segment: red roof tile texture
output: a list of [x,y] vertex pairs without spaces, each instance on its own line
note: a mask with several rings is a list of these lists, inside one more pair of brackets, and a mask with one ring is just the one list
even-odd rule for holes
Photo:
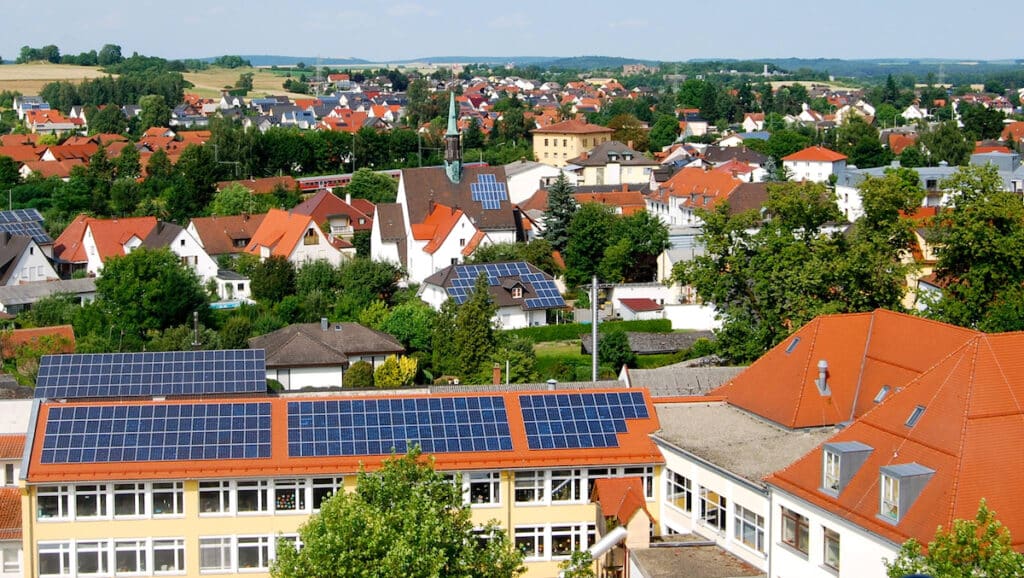
[[26,435],[14,434],[0,435],[0,459],[8,459],[21,458],[23,454],[26,439]]
[[75,349],[75,335],[72,325],[62,325],[58,326],[35,328],[16,329],[0,336],[0,343],[2,343],[2,355],[6,358],[13,357],[21,346],[38,344],[43,341],[53,339],[55,345],[60,345],[58,353],[73,353]]
[[613,129],[597,125],[594,125],[582,120],[573,119],[531,130],[532,133],[547,134],[594,134],[613,133]]
[[782,158],[783,161],[795,161],[826,162],[832,163],[848,159],[845,155],[820,146],[812,146]]
[[650,520],[654,519],[646,508],[643,481],[638,477],[624,477],[620,478],[607,478],[595,480],[594,488],[591,500],[599,505],[603,517],[615,517],[618,522],[625,527],[638,512],[643,511]]
[[19,488],[0,488],[0,540],[21,540],[22,534],[21,497]]

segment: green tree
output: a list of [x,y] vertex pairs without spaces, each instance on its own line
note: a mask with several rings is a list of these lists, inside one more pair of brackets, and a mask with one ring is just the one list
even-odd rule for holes
[[454,301],[449,299],[442,303],[431,332],[431,363],[436,377],[456,374],[459,370],[459,353],[454,344],[452,337],[456,330],[456,315],[459,307]]
[[660,254],[671,246],[667,227],[656,217],[644,210],[618,219],[616,225],[614,235],[618,240],[613,244],[626,259],[609,267],[615,256],[606,253],[601,269],[607,272],[607,279],[618,278],[627,282],[649,282],[655,280],[657,272],[657,259]]
[[352,364],[344,374],[343,381],[345,387],[362,389],[374,387],[374,371],[373,366],[368,362],[362,360]]
[[911,168],[926,166],[928,160],[917,145],[905,147],[899,156],[900,164],[902,167]]
[[972,140],[998,139],[1003,131],[1005,115],[1002,111],[979,104],[960,103],[958,108],[964,131],[972,135]]
[[376,300],[360,312],[358,319],[359,324],[379,331],[390,314],[390,309],[387,304],[380,300]]
[[477,279],[473,290],[468,299],[459,306],[455,316],[455,331],[450,336],[454,348],[458,353],[459,375],[470,376],[477,374],[483,364],[488,361],[496,343],[495,331],[493,318],[497,310],[489,291],[489,286],[486,275],[482,273]]
[[241,349],[248,348],[248,340],[252,331],[252,324],[250,320],[247,316],[236,314],[227,319],[224,323],[219,332],[219,338],[221,346],[226,349]]
[[566,278],[567,284],[574,286],[590,280],[591,276],[597,273],[604,258],[607,247],[615,241],[611,237],[618,219],[611,208],[597,203],[585,203],[574,214],[567,229],[568,240],[563,254],[566,265]]
[[201,321],[209,316],[208,296],[194,272],[181,263],[180,259],[168,249],[153,249],[139,248],[128,254],[108,259],[104,264],[103,273],[96,281],[97,300],[110,323],[128,332],[159,330],[191,322],[193,313],[199,312]]
[[360,168],[353,175],[348,185],[344,187],[344,193],[350,194],[354,198],[366,199],[374,203],[392,203],[396,200],[398,183],[395,179],[385,174],[377,173],[367,168]]
[[98,53],[97,60],[97,64],[102,67],[119,64],[125,60],[122,55],[121,46],[114,44],[105,44]]
[[432,343],[432,330],[438,315],[436,311],[427,304],[417,298],[398,305],[391,309],[387,317],[381,325],[380,329],[396,338],[410,351],[417,351],[430,352]]
[[389,389],[393,389],[407,386],[412,384],[417,372],[417,360],[411,357],[390,355],[385,360],[374,372],[374,385],[378,388]]
[[578,209],[578,205],[573,197],[574,188],[569,183],[564,173],[560,171],[555,183],[548,190],[548,207],[544,215],[544,230],[543,237],[550,243],[554,250],[565,251],[569,238],[569,228],[575,214]]
[[418,449],[412,449],[403,456],[388,458],[378,472],[360,471],[354,492],[339,492],[322,504],[321,509],[299,528],[299,537],[304,547],[299,551],[282,540],[270,573],[277,578],[359,577],[368,578],[460,576],[479,578],[510,578],[523,572],[522,554],[513,547],[505,532],[491,522],[482,529],[489,540],[477,540],[469,506],[464,504],[461,490],[433,469],[432,463],[422,458]]
[[209,213],[214,216],[227,216],[244,214],[260,214],[265,212],[270,208],[272,197],[268,195],[256,195],[243,185],[236,182],[225,187],[214,195],[209,207]]
[[680,128],[678,120],[673,115],[661,115],[657,119],[650,132],[649,137],[649,148],[653,151],[659,151],[675,142],[680,133]]
[[887,574],[890,578],[900,578],[914,574],[923,574],[938,578],[1012,577],[1024,575],[1024,555],[1014,550],[1010,531],[996,518],[996,512],[989,509],[983,498],[973,520],[955,519],[951,528],[945,529],[939,526],[925,553],[915,538],[904,542],[895,560],[885,562]]
[[89,132],[93,134],[101,133],[114,134],[120,134],[126,131],[128,124],[127,120],[119,107],[111,104],[99,109],[92,108],[87,114],[87,118],[89,123]]
[[536,365],[537,361],[532,341],[522,337],[514,337],[508,334],[501,334],[496,347],[492,353],[488,363],[482,364],[481,371],[476,380],[481,383],[490,383],[492,379],[492,369],[495,364],[500,367],[503,375],[507,366],[510,372],[507,378],[510,383],[532,383],[537,381]]
[[881,166],[889,162],[888,151],[882,147],[878,130],[856,115],[851,115],[836,131],[836,146],[838,151],[846,155],[849,163],[861,168]]
[[338,297],[335,307],[335,317],[347,320],[356,320],[363,309],[378,299],[390,305],[398,288],[398,283],[403,275],[403,270],[393,263],[379,262],[366,258],[358,258],[342,263],[339,269],[337,291]]
[[140,133],[151,127],[165,127],[169,125],[171,114],[171,109],[162,95],[152,94],[139,98],[140,111],[139,116],[139,129]]
[[649,139],[648,130],[640,120],[635,116],[631,114],[621,114],[610,119],[607,126],[614,130],[612,136],[613,140],[626,144],[635,150],[640,151],[647,151],[649,147]]
[[933,130],[925,132],[921,135],[920,140],[922,147],[928,151],[929,164],[936,165],[942,161],[954,166],[966,165],[973,150],[973,143],[968,141],[963,132],[957,126],[956,121],[945,121]]
[[0,156],[0,187],[8,188],[12,188],[21,182],[18,164],[12,158],[5,156]]
[[251,281],[251,287],[254,298],[258,300],[273,303],[280,302],[284,297],[296,294],[296,274],[293,264],[284,257],[280,256],[271,256],[258,264],[252,274]]
[[474,149],[482,149],[485,145],[485,135],[482,130],[478,119],[474,117],[467,128],[462,135],[462,144],[465,150]]
[[1021,290],[1024,277],[1024,208],[1018,195],[1004,191],[1002,179],[993,165],[962,167],[940,186],[951,193],[952,210],[942,210],[933,221],[929,241],[934,243],[937,260],[935,275],[946,285],[939,300],[929,308],[929,315],[947,322],[991,332],[1024,330],[1024,318],[1011,314],[1024,306],[1024,295]]
[[625,365],[635,368],[637,359],[636,354],[631,350],[626,332],[622,331],[611,331],[600,334],[598,342],[598,357],[600,363],[611,365],[617,373]]
[[588,550],[575,550],[572,554],[570,559],[564,561],[559,565],[561,578],[597,578],[594,569],[594,560]]

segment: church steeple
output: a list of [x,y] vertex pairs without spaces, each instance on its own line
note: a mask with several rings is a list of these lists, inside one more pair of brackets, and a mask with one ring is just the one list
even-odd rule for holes
[[445,136],[445,169],[449,179],[454,183],[458,183],[461,179],[462,173],[462,157],[460,139],[460,135],[457,124],[457,111],[454,90],[450,94],[450,100],[448,122],[447,130]]

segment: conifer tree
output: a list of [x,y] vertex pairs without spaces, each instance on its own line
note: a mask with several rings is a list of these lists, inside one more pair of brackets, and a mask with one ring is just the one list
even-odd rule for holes
[[544,217],[545,231],[543,236],[552,246],[556,251],[564,251],[569,239],[568,227],[578,207],[573,197],[573,187],[568,182],[564,173],[560,172],[556,181],[548,190],[548,208]]

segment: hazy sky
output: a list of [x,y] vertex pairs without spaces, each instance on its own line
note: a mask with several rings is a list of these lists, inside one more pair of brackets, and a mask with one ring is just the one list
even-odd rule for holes
[[4,11],[10,19],[0,36],[0,56],[9,61],[16,58],[21,46],[57,45],[63,53],[80,53],[110,43],[119,44],[126,56],[134,52],[168,58],[206,57],[227,54],[270,54],[295,56],[354,57],[375,61],[456,55],[477,56],[565,56],[596,55],[663,60],[722,58],[921,58],[996,59],[1024,57],[1024,43],[1013,41],[1014,35],[992,11],[975,4],[942,0],[862,0],[852,3],[788,0],[682,3],[666,2],[519,0],[512,2],[471,2],[459,0],[398,0],[394,3],[303,0],[232,2],[175,2],[167,0],[110,0],[84,4],[77,0],[45,0],[37,4],[18,3]]

